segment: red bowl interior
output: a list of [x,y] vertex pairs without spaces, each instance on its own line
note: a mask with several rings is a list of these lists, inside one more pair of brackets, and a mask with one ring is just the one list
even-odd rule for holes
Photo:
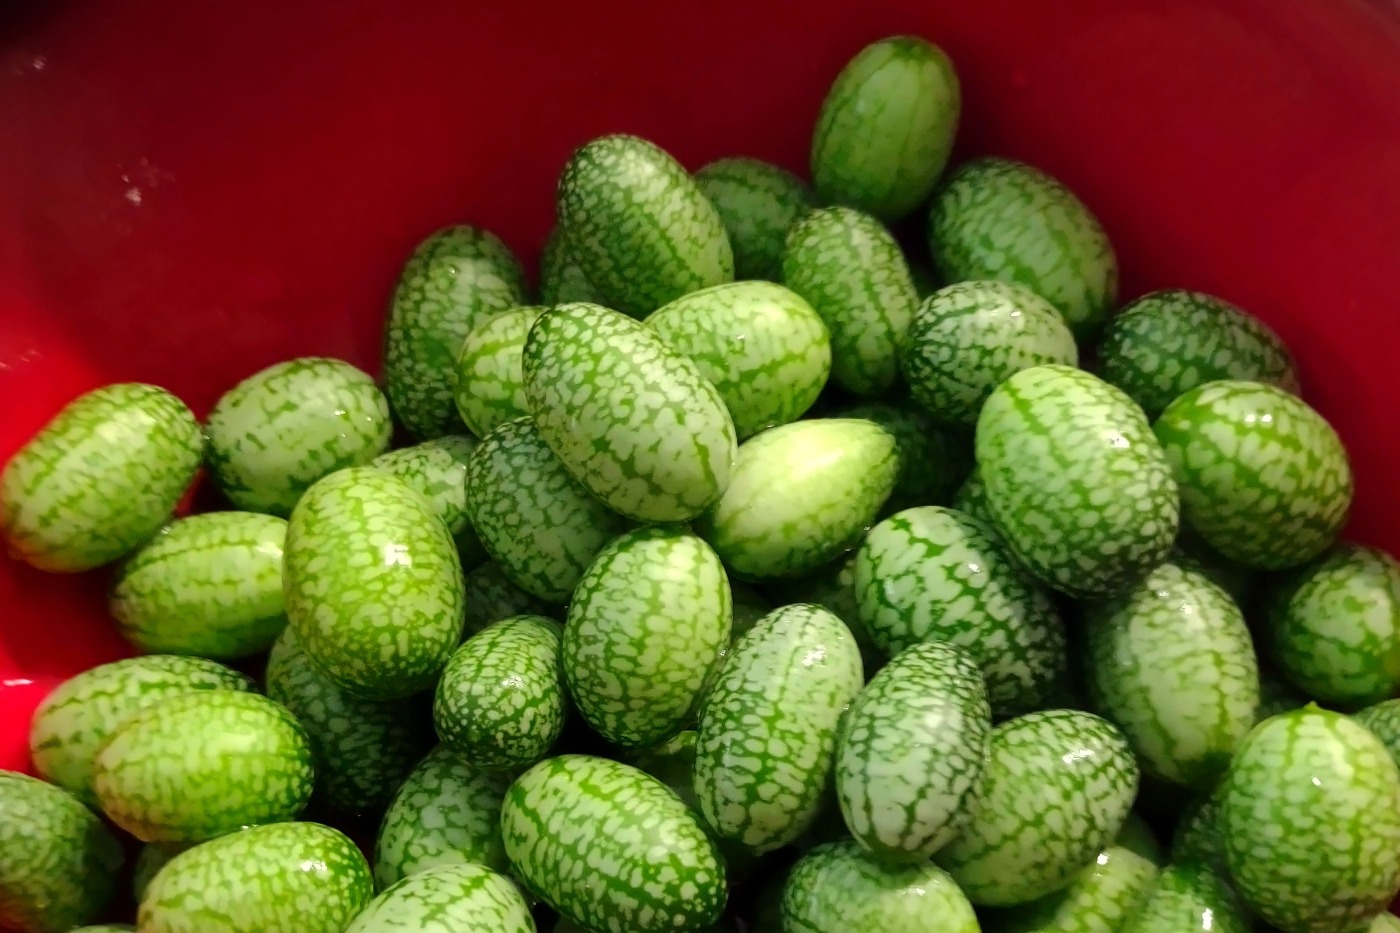
[[[1122,256],[1125,299],[1163,285],[1211,290],[1260,314],[1296,349],[1309,397],[1339,428],[1357,468],[1353,537],[1394,550],[1400,543],[1400,500],[1387,481],[1400,467],[1400,438],[1390,425],[1400,324],[1400,31],[1395,17],[1359,0],[983,0],[975,2],[812,0],[801,7],[722,0],[691,6],[641,2],[481,4],[336,0],[236,4],[11,0],[0,17],[0,464],[69,399],[108,380],[145,380],[171,387],[202,414],[222,390],[260,366],[298,354],[332,354],[375,368],[383,309],[400,263],[418,238],[451,221],[487,226],[532,260],[552,221],[552,184],[572,147],[602,132],[631,131],[656,139],[692,168],[719,155],[752,154],[803,170],[812,123],[828,81],[859,46],[888,33],[919,32],[946,47],[962,73],[966,102],[961,151],[1028,158],[1068,182],[1103,219]],[[24,767],[28,713],[57,680],[126,651],[104,619],[101,576],[46,577],[0,559],[0,767]]]

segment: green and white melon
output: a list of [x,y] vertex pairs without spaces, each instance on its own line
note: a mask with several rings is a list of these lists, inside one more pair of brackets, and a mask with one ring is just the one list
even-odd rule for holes
[[735,280],[781,281],[786,232],[805,213],[816,206],[816,198],[808,185],[794,174],[773,164],[753,158],[733,157],[719,159],[700,168],[694,174],[694,181],[716,209],[726,230],[733,252]]
[[499,425],[530,413],[525,393],[523,371],[523,350],[530,327],[545,310],[546,306],[521,306],[487,319],[468,332],[456,357],[455,404],[464,423],[478,437],[484,438]]
[[1120,845],[1112,845],[1107,848],[1064,889],[1033,902],[1012,908],[982,912],[982,933],[1117,933],[1130,916],[1138,911],[1151,892],[1159,874],[1159,866],[1149,859]]
[[528,906],[514,882],[506,876],[479,865],[459,864],[432,868],[399,881],[382,892],[347,927],[345,933],[457,933],[464,930],[480,930],[492,933],[535,933],[536,928]]
[[1193,933],[1210,929],[1213,933],[1248,933],[1254,928],[1249,915],[1225,880],[1206,867],[1186,864],[1169,866],[1158,877],[1145,901],[1121,928],[1122,933]]
[[850,631],[859,648],[866,677],[871,677],[888,659],[888,655],[877,646],[860,618],[854,583],[857,551],[852,551],[802,577],[772,583],[765,591],[775,606],[797,603],[810,603],[824,608],[842,620]]
[[894,490],[883,509],[881,517],[918,506],[949,505],[973,469],[971,433],[937,424],[928,414],[907,400],[896,402],[866,402],[840,409],[835,413],[837,417],[863,419],[877,423],[895,437],[900,457],[900,469]]
[[435,508],[446,523],[456,542],[459,559],[464,569],[473,568],[486,558],[486,554],[470,522],[466,481],[467,464],[478,443],[471,435],[458,434],[441,436],[412,446],[386,452],[373,460],[370,465],[390,473],[424,496]]
[[603,300],[599,292],[592,284],[577,262],[561,227],[556,225],[551,231],[542,249],[539,262],[539,301],[545,306],[573,302],[599,303]]
[[1400,767],[1400,699],[1391,699],[1368,707],[1354,714],[1353,718],[1372,732],[1387,748],[1393,758]]
[[526,592],[510,581],[496,562],[489,560],[467,573],[464,578],[464,601],[466,605],[464,635],[470,637],[495,622],[518,615],[541,615],[553,618],[559,607],[551,606]]

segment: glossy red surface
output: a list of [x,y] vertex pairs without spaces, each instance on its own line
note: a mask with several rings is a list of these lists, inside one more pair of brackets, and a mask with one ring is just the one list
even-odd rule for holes
[[[1125,298],[1167,284],[1212,290],[1262,315],[1297,349],[1309,396],[1338,426],[1355,460],[1358,484],[1353,535],[1395,549],[1400,543],[1400,499],[1388,486],[1400,466],[1400,434],[1392,427],[1400,317],[1400,33],[1396,17],[1360,0],[1038,0],[809,2],[800,7],[724,0],[683,7],[650,2],[491,4],[333,0],[215,4],[170,0],[9,2],[0,19],[0,463],[70,398],[105,381],[142,379],[169,386],[202,413],[223,389],[261,365],[303,353],[335,354],[374,368],[382,310],[403,256],[423,234],[454,220],[486,225],[532,258],[551,223],[552,183],[572,147],[601,132],[634,131],[654,138],[692,167],[717,156],[750,153],[802,169],[814,115],[830,78],[863,43],[891,32],[918,32],[942,44],[956,60],[966,87],[964,153],[996,152],[1029,159],[1066,180],[1101,216],[1122,254]],[[27,713],[54,681],[124,650],[104,622],[100,577],[56,579],[0,562],[0,767],[22,767]]]

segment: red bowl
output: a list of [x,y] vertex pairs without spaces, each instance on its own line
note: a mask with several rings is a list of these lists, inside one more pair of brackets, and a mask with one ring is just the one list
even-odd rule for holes
[[[493,229],[531,260],[551,225],[553,183],[571,148],[598,134],[627,130],[653,138],[692,167],[721,155],[752,154],[803,170],[817,105],[838,68],[864,43],[890,33],[917,32],[941,44],[958,63],[966,96],[962,154],[998,153],[1027,159],[1064,179],[1101,216],[1122,257],[1125,299],[1160,286],[1211,290],[1261,315],[1296,349],[1309,398],[1339,427],[1357,469],[1353,537],[1394,550],[1400,543],[1400,496],[1389,491],[1400,453],[1390,414],[1400,380],[1390,358],[1400,343],[1400,18],[1360,0],[1038,0],[809,2],[800,7],[721,0],[684,8],[650,2],[481,4],[336,0],[236,4],[10,0],[0,21],[0,464],[69,399],[106,381],[143,379],[170,387],[202,414],[222,390],[257,368],[295,354],[332,354],[374,369],[385,302],[406,251],[436,226],[466,221]],[[0,560],[0,767],[26,767],[25,737],[30,710],[57,680],[127,651],[103,617],[101,576],[49,577]]]

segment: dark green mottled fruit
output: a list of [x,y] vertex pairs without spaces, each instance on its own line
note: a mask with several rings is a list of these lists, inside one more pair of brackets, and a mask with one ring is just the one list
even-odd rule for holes
[[1221,793],[1214,792],[1196,798],[1188,802],[1180,814],[1170,846],[1170,861],[1175,864],[1199,864],[1209,868],[1221,877],[1228,877],[1228,868],[1225,856],[1224,830],[1221,815]]
[[546,310],[546,306],[522,306],[502,313],[480,323],[467,334],[457,356],[454,396],[457,409],[466,425],[476,436],[484,438],[499,425],[529,414],[524,385],[522,357],[528,332],[535,320]]
[[22,933],[59,933],[97,918],[113,895],[123,859],[122,847],[98,817],[67,791],[26,775],[0,769],[0,818],[4,828],[0,835],[0,926]]
[[1372,548],[1349,544],[1340,546],[1282,583],[1268,598],[1267,641],[1273,660],[1288,679],[1317,701],[1351,710],[1390,698],[1400,691],[1400,565],[1389,555]]
[[456,550],[447,527],[428,500],[399,479],[375,467],[342,470],[317,483],[299,503],[290,520],[284,564],[284,587],[289,624],[314,662],[342,688],[369,699],[388,700],[412,695],[431,686],[460,640],[463,623],[463,577]]
[[543,615],[551,618],[558,610],[522,590],[507,578],[497,563],[489,560],[465,575],[464,582],[466,611],[464,633],[468,638],[495,622],[518,615]]
[[1039,900],[1013,908],[983,911],[982,933],[1117,933],[1127,919],[1138,910],[1149,894],[1158,875],[1158,866],[1148,859],[1124,847],[1114,845],[1107,848],[1064,889]]
[[424,440],[461,431],[454,400],[455,362],[464,338],[479,322],[524,303],[524,271],[507,246],[493,234],[466,225],[440,229],[422,242],[408,259],[395,290],[385,327],[383,372],[386,395],[398,421],[413,436]]
[[1058,181],[1030,165],[1003,158],[981,158],[967,162],[949,175],[936,193],[930,211],[928,233],[933,258],[943,278],[951,283],[973,280],[994,279],[1021,284],[1056,305],[1079,341],[1094,339],[1117,298],[1118,270],[1115,253],[1101,225],[1087,207]]
[[1067,366],[1045,365],[1020,371],[1001,384],[985,403],[976,428],[976,456],[987,502],[998,530],[1017,558],[1039,579],[1064,593],[1080,597],[1105,595],[1132,587],[1166,558],[1178,531],[1178,496],[1168,459],[1139,407],[1118,389],[1087,373]]
[[1182,517],[1218,553],[1251,567],[1274,570],[1297,566],[1321,554],[1335,539],[1346,518],[1351,503],[1353,482],[1346,451],[1332,427],[1312,407],[1277,387],[1252,382],[1220,381],[1199,386],[1174,400],[1156,421],[1155,428],[1180,488]]
[[911,507],[949,504],[972,470],[972,437],[970,433],[938,425],[926,413],[909,401],[862,403],[837,411],[839,417],[869,420],[884,428],[895,437],[900,458],[900,469],[895,488],[885,506],[882,517]]
[[1292,356],[1280,338],[1266,324],[1224,300],[1203,293],[1176,289],[1153,292],[1125,305],[1107,324],[1099,349],[1099,371],[1104,379],[1127,392],[1153,419],[1176,398],[1206,382],[1229,379],[1269,383],[1296,395],[1300,388]]
[[115,824],[143,841],[194,842],[209,839],[250,825],[294,819],[308,803],[313,787],[312,753],[305,729],[286,708],[261,695],[227,690],[205,690],[175,696],[147,706],[127,718],[102,746],[95,758],[93,788],[104,812]]
[[268,659],[265,678],[267,697],[287,707],[305,728],[309,739],[315,775],[314,800],[331,813],[355,819],[378,816],[427,749],[430,735],[425,717],[417,702],[399,700],[384,702],[361,699],[348,693],[317,669],[290,628],[275,642]]
[[1400,771],[1379,738],[1345,715],[1311,707],[1279,715],[1257,726],[1240,746],[1222,787],[1221,814],[1227,866],[1236,888],[1256,914],[1287,933],[1348,933],[1380,912],[1400,888]]
[[1353,718],[1371,731],[1387,748],[1395,762],[1400,766],[1400,698],[1382,702],[1357,712]]
[[542,249],[539,272],[539,299],[544,306],[572,302],[599,302],[603,299],[578,264],[561,227],[556,226],[551,232]]
[[255,684],[246,676],[209,660],[179,656],[151,655],[106,663],[70,678],[54,689],[35,711],[30,733],[30,752],[38,774],[71,792],[90,806],[98,806],[91,786],[94,757],[107,738],[133,713],[160,700],[183,693],[204,690],[252,691]]
[[781,281],[784,246],[787,231],[801,216],[816,205],[815,196],[807,184],[791,172],[757,159],[738,157],[719,159],[695,171],[694,181],[714,205],[723,223],[732,247],[736,280],[758,280]]
[[574,152],[559,181],[557,211],[572,258],[607,306],[640,317],[689,292],[733,280],[734,263],[732,250],[720,214],[684,168],[662,149],[636,136],[612,135],[596,139]]
[[467,464],[478,440],[468,435],[447,435],[412,446],[390,451],[374,459],[370,465],[392,474],[428,499],[446,523],[456,542],[460,561],[465,569],[473,568],[485,558],[485,553],[471,524],[468,511],[466,477]]
[[1227,883],[1208,868],[1192,865],[1172,865],[1161,873],[1144,903],[1121,929],[1122,933],[1193,933],[1210,930],[1214,933],[1248,933],[1253,928],[1249,915]]
[[541,762],[521,776],[508,791],[501,815],[501,832],[510,861],[522,883],[567,919],[600,933],[694,933],[717,921],[727,902],[725,867],[721,857],[696,816],[669,788],[639,769],[606,759],[568,754]]
[[812,850],[797,863],[784,886],[781,904],[782,930],[787,933],[977,933],[981,930],[971,904],[946,872],[929,862],[907,865],[889,865],[872,857],[851,841],[824,844]]
[[961,113],[960,83],[951,60],[939,47],[915,36],[893,36],[867,46],[845,66],[829,90],[814,131],[810,162],[815,187],[825,202],[851,205],[891,222],[911,212],[929,195],[949,160]]
[[1035,900],[1067,887],[1118,834],[1137,793],[1139,769],[1122,734],[1108,722],[1091,714],[1069,710],[1047,710],[1009,721],[995,728],[977,809],[958,837],[936,855],[937,862],[949,871],[971,901],[983,906],[1013,906]]
[[376,897],[351,923],[345,933],[460,933],[467,930],[479,930],[491,933],[535,933],[536,928],[525,900],[510,878],[479,865],[461,864],[436,867],[401,880]]
[[796,603],[811,603],[830,611],[844,622],[859,646],[864,671],[867,677],[872,676],[888,659],[888,655],[876,646],[872,637],[860,618],[854,583],[856,551],[851,552],[801,578],[775,583],[766,590],[774,606]]
[[185,404],[165,390],[138,382],[106,386],[75,399],[18,451],[0,473],[0,531],[10,555],[39,569],[55,572],[81,572],[122,557],[155,534],[167,520],[192,480],[203,456],[205,440],[198,423]]
[[199,845],[173,858],[150,884],[140,905],[137,928],[145,933],[242,933],[294,930],[298,933],[341,933],[373,897],[373,883],[366,860],[350,839],[334,829],[315,823],[287,822],[255,827]]

